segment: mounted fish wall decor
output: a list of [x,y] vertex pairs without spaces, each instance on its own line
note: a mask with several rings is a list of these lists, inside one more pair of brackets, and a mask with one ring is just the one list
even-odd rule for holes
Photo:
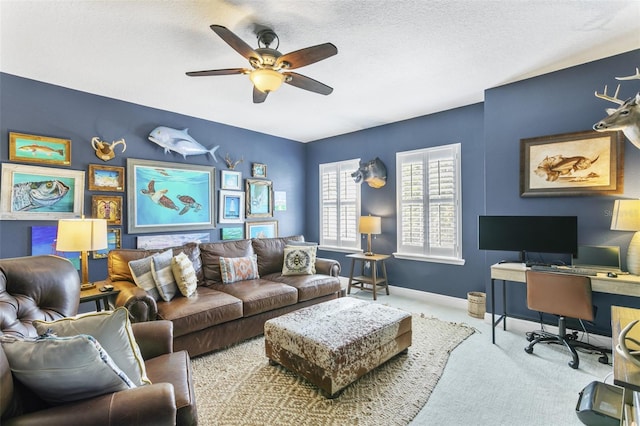
[[220,147],[218,145],[210,149],[208,149],[193,139],[188,133],[188,129],[180,130],[162,126],[157,127],[149,134],[148,139],[152,142],[158,145],[164,149],[165,154],[172,151],[182,155],[186,159],[187,156],[207,154],[210,154],[215,162],[218,162],[214,152]]
[[376,158],[367,162],[360,161],[359,169],[351,174],[352,177],[356,183],[366,182],[370,187],[378,189],[382,187],[386,184],[387,176],[387,169],[383,162],[377,157]]

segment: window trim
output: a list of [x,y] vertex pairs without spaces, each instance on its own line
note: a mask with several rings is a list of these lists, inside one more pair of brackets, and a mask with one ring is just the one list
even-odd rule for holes
[[[459,265],[464,265],[465,261],[462,252],[462,215],[461,146],[460,142],[452,144],[443,145],[396,153],[396,184],[397,242],[396,247],[397,251],[393,253],[394,257],[399,259]],[[447,155],[447,151],[452,152],[448,157],[454,159],[454,167],[455,185],[453,197],[453,202],[455,209],[455,225],[456,239],[451,255],[444,255],[430,252],[429,243],[429,208],[432,203],[428,197],[428,165],[430,157],[442,155]],[[402,166],[412,158],[422,162],[423,172],[423,183],[421,203],[423,207],[424,233],[424,241],[422,246],[412,250],[406,250],[407,246],[403,247],[402,232],[402,209],[404,202],[402,198]]]

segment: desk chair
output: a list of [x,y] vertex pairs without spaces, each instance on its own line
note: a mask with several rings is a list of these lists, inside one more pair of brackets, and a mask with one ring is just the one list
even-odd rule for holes
[[572,360],[568,363],[570,367],[577,369],[579,365],[579,359],[575,348],[579,347],[600,353],[599,362],[608,364],[608,357],[605,349],[577,340],[577,334],[566,334],[566,317],[589,321],[594,321],[594,308],[592,302],[591,282],[589,277],[567,274],[527,271],[526,275],[527,287],[527,304],[529,309],[559,316],[558,327],[558,334],[553,334],[545,331],[533,332],[528,335],[527,340],[531,342],[524,350],[531,355],[533,351],[533,346],[540,342],[562,344],[568,348],[572,356]]

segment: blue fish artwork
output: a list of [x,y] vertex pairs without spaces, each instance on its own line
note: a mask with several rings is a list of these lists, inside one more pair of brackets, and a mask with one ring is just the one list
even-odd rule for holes
[[171,151],[181,154],[186,159],[187,156],[207,154],[211,155],[215,162],[218,161],[215,155],[215,151],[219,148],[219,145],[212,148],[208,149],[193,139],[188,133],[188,129],[181,130],[160,126],[157,127],[149,134],[148,139],[152,142],[158,145],[164,149],[165,154]]

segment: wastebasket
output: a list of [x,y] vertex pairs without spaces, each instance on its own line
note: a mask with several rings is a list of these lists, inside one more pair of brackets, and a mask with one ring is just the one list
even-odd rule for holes
[[470,292],[467,294],[468,302],[468,314],[472,317],[483,319],[486,311],[486,294],[482,292]]

